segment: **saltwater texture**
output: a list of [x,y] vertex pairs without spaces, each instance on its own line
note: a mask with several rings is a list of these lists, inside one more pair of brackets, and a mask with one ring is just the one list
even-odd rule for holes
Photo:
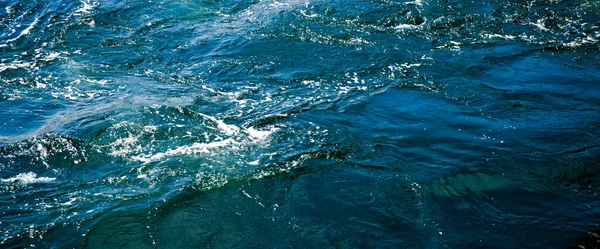
[[41,1],[5,0],[0,2],[0,248],[523,248],[575,248],[594,245],[600,226],[600,133],[600,2],[592,0],[499,1],[417,0],[413,1],[199,0],[127,0]]

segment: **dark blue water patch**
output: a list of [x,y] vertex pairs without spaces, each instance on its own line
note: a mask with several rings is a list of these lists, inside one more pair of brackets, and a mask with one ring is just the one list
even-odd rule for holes
[[[483,192],[471,193],[472,197],[461,196],[459,200],[444,198],[440,199],[436,208],[446,209],[454,214],[452,218],[457,220],[445,222],[461,224],[444,233],[450,242],[450,247],[473,247],[500,248],[505,246],[514,247],[526,247],[530,248],[541,247],[567,248],[576,244],[576,239],[587,232],[587,228],[596,222],[583,223],[574,221],[579,216],[591,215],[590,207],[574,202],[563,199],[561,195],[546,193],[525,192],[510,190],[490,190]],[[482,233],[472,233],[479,229]],[[565,230],[573,232],[565,234]],[[443,216],[442,220],[450,218]],[[501,247],[499,241],[503,241]]]
[[[410,183],[403,178],[375,171],[356,177],[361,168],[347,168],[342,165],[333,166],[331,161],[317,159],[309,162],[300,169],[287,174],[253,182],[236,182],[215,191],[220,195],[186,191],[171,201],[159,206],[134,206],[107,212],[84,237],[72,237],[69,244],[92,248],[109,246],[142,247],[153,245],[169,248],[194,246],[199,244],[218,247],[243,246],[249,245],[260,246],[268,245],[298,247],[377,246],[363,238],[375,236],[385,245],[422,244],[422,240],[414,240],[415,236],[422,237],[428,232],[414,221],[419,219],[419,210],[414,208],[414,203],[419,201],[419,197],[411,189]],[[323,190],[345,186],[350,182],[354,187],[338,193]],[[44,236],[52,238],[64,228],[59,228]],[[357,212],[356,206],[365,206],[370,212]],[[380,180],[387,184],[379,185]],[[341,227],[334,230],[329,227]]]

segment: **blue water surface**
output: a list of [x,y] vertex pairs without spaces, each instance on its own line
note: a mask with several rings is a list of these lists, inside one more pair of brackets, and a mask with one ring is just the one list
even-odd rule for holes
[[444,0],[278,0],[4,0],[0,2],[0,248],[591,248],[600,247],[600,146],[600,2],[593,0],[494,0],[472,1]]

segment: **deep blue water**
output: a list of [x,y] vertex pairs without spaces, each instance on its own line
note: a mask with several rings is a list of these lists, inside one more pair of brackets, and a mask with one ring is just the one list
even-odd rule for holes
[[326,0],[82,0],[1,0],[0,9],[0,248],[581,248],[596,248],[600,225],[600,2],[595,0],[492,0],[470,1],[448,0],[360,0],[352,1]]

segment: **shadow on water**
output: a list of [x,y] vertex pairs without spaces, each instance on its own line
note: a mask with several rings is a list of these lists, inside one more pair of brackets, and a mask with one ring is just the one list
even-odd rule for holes
[[255,180],[234,181],[223,187],[206,192],[187,190],[167,201],[146,207],[130,207],[111,211],[99,217],[84,238],[77,239],[82,247],[89,248],[121,247],[126,248],[193,248],[197,247],[206,248],[288,247],[297,248],[361,248],[385,245],[395,247],[422,248],[427,240],[427,228],[422,226],[419,195],[412,190],[411,183],[403,178],[376,171],[368,172],[335,161],[323,159],[312,159],[305,162],[305,166],[292,170],[286,174],[281,174]]

